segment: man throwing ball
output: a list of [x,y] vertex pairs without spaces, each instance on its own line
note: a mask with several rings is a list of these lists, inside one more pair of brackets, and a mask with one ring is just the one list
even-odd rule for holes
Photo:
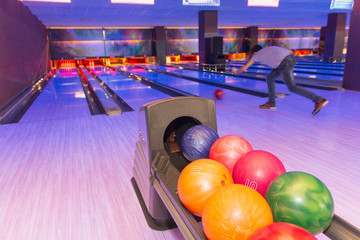
[[290,50],[280,47],[275,46],[271,46],[263,48],[259,45],[255,45],[251,50],[251,57],[248,63],[238,70],[234,69],[231,71],[236,74],[241,73],[250,67],[254,62],[258,62],[265,65],[272,67],[272,69],[266,78],[268,89],[269,96],[268,97],[268,102],[259,106],[260,108],[269,109],[276,109],[275,100],[275,79],[281,74],[284,82],[287,86],[290,91],[310,99],[315,103],[315,107],[311,115],[315,115],[329,102],[324,97],[319,96],[308,90],[298,86],[295,81],[293,73],[293,69],[296,63],[296,58]]

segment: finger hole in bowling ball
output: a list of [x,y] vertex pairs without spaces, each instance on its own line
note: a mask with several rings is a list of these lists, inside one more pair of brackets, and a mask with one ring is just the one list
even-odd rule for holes
[[168,126],[165,131],[163,139],[164,147],[170,157],[170,162],[180,171],[189,163],[183,155],[181,149],[181,141],[186,131],[192,127],[196,125],[201,125],[200,121],[194,118],[190,117],[181,117],[172,121]]

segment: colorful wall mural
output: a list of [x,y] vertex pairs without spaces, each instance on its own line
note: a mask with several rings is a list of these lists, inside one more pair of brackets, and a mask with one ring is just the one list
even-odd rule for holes
[[258,43],[264,47],[267,46],[278,46],[286,48],[295,50],[304,49],[316,49],[319,47],[320,35],[320,28],[318,29],[281,29],[269,30],[271,29],[262,30],[260,29],[258,33]]
[[[88,57],[118,57],[141,56],[151,56],[153,51],[153,28],[139,29],[104,29],[98,28],[96,29],[48,29],[48,33],[50,41],[51,53],[53,59],[68,59]],[[258,41],[261,46],[281,46],[290,49],[315,49],[319,48],[320,34],[320,29],[259,29]],[[167,46],[167,55],[198,54],[198,28],[166,28]],[[219,28],[218,32],[219,36],[223,36],[223,53],[230,53],[245,52],[245,40],[246,28]]]
[[187,29],[166,29],[167,43],[167,55],[178,55],[186,53],[187,54],[197,53],[198,51],[198,29],[195,29],[189,28]]
[[152,37],[152,29],[49,29],[48,34],[49,34],[51,53],[53,59],[69,59],[87,57],[99,57],[122,56],[138,56],[151,55]]
[[153,33],[152,29],[105,29],[105,56],[152,56],[152,37]]

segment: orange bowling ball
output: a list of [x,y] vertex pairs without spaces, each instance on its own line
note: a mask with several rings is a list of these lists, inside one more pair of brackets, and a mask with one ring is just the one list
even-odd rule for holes
[[264,198],[258,192],[247,186],[239,184],[231,184],[220,189],[213,195],[209,199],[203,211],[202,220],[202,224],[204,232],[207,238],[211,240],[217,240],[246,239],[255,231],[263,227],[273,223],[273,217],[269,206]]
[[192,162],[185,167],[182,171],[179,177],[178,181],[177,190],[179,198],[185,208],[195,215],[201,217],[204,207],[207,202],[208,198],[214,193],[226,185],[233,184],[233,180],[231,175],[227,168],[220,163],[216,161],[208,159],[199,159]]

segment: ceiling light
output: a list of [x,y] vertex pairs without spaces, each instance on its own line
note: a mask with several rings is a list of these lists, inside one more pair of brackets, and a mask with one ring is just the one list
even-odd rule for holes
[[111,0],[111,3],[116,3],[131,4],[143,4],[154,5],[154,0]]
[[248,0],[248,2],[247,6],[251,6],[264,7],[278,7],[279,5],[279,0]]
[[21,0],[19,1],[28,2],[48,2],[63,3],[71,3],[71,0]]

